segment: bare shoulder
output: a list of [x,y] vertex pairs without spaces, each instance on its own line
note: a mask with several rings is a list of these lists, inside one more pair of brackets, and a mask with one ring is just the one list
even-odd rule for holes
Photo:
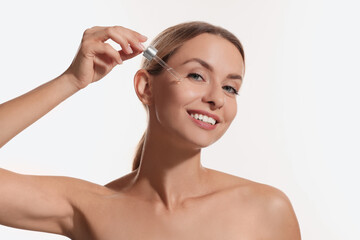
[[47,178],[55,183],[53,184],[59,184],[59,186],[64,187],[69,191],[72,192],[79,192],[79,191],[83,193],[85,192],[89,192],[98,194],[102,195],[102,194],[106,195],[111,193],[111,190],[104,186],[85,180],[77,178],[64,176],[51,176]]
[[110,191],[114,191],[118,192],[122,190],[124,188],[134,179],[137,172],[136,170],[135,170],[123,176],[108,183],[103,187],[105,187]]
[[265,239],[290,239],[299,240],[301,239],[299,226],[295,212],[289,199],[285,193],[277,188],[269,185],[260,183],[226,173],[218,172],[214,172],[227,183],[228,189],[231,189],[231,196],[237,196],[234,198],[234,207],[240,211],[243,216],[245,211],[249,217],[253,217],[256,219],[256,223],[262,230]]
[[254,200],[255,207],[261,210],[260,213],[261,218],[260,222],[263,227],[264,225],[264,235],[272,239],[289,239],[300,240],[301,238],[300,230],[297,218],[295,212],[289,199],[285,193],[275,187],[264,184],[258,183],[253,183],[252,190],[252,197]]
[[77,207],[78,205],[91,200],[91,199],[95,199],[100,198],[114,194],[112,190],[104,186],[85,180],[77,178],[65,176],[36,176],[42,183],[42,185],[47,185],[49,189],[54,189],[54,191],[61,192],[66,199],[73,207]]

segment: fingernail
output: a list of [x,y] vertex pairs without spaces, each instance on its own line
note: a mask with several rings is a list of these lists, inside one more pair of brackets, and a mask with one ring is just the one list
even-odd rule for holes
[[128,45],[127,49],[130,55],[131,53],[132,55],[133,51],[132,48],[129,46]]
[[145,50],[145,46],[141,43],[139,43],[140,48],[143,50]]

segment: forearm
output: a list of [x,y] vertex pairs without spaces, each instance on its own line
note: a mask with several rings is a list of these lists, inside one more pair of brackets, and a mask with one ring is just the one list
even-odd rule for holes
[[62,75],[46,83],[27,93],[0,105],[0,148],[4,145],[16,135],[36,121],[55,107],[67,98],[69,97],[79,90],[67,75]]

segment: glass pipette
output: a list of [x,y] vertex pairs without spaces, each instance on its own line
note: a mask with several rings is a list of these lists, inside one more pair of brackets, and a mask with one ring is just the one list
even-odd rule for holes
[[181,78],[179,74],[165,62],[160,58],[156,55],[158,50],[152,46],[150,46],[143,52],[143,56],[150,61],[153,60],[154,60],[159,63],[162,67],[175,77],[178,81],[178,84],[181,80]]

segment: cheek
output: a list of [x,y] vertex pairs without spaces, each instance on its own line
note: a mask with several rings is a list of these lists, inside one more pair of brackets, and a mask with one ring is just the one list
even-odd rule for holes
[[184,81],[179,84],[172,82],[165,81],[159,82],[154,86],[154,99],[157,105],[172,107],[181,106],[185,106],[189,103],[200,97],[200,93],[201,91],[192,85]]
[[154,96],[153,95],[154,102],[154,106],[158,120],[162,123],[164,119],[172,118],[180,119],[185,116],[185,106],[194,101],[200,97],[200,91],[189,84],[185,82],[178,84],[170,82],[165,79],[155,79],[160,81],[154,84],[154,90],[153,88]]
[[237,103],[235,99],[233,99],[228,102],[228,107],[225,112],[225,116],[226,120],[229,124],[233,121],[236,116],[237,112]]
[[172,95],[175,101],[176,101],[182,104],[182,106],[184,106],[200,98],[201,94],[201,89],[198,89],[192,85],[186,82],[181,82],[181,83],[174,86],[171,90]]

